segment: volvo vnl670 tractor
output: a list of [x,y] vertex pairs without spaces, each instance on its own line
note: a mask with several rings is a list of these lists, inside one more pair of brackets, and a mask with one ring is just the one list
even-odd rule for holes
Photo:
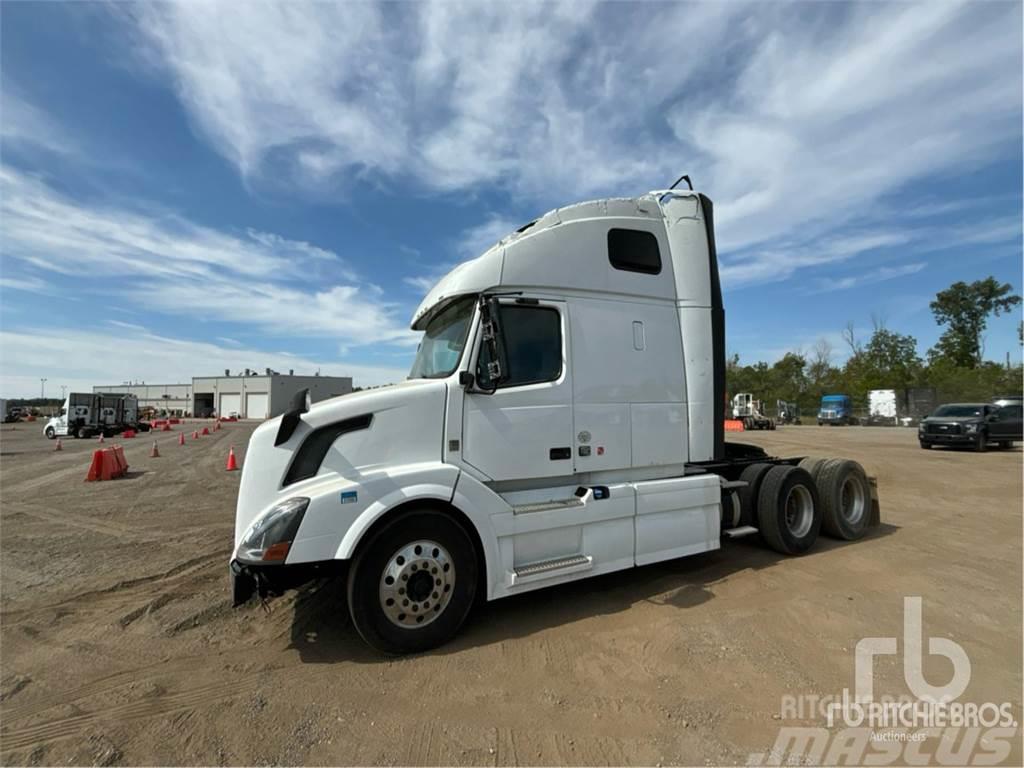
[[772,458],[756,447],[725,442],[725,328],[710,200],[699,192],[672,189],[631,198],[594,200],[551,211],[450,272],[436,284],[416,311],[411,326],[423,335],[407,382],[335,398],[311,406],[300,395],[285,414],[259,425],[250,439],[241,479],[230,568],[236,605],[337,572],[347,579],[348,607],[356,629],[370,645],[389,653],[415,652],[443,643],[461,627],[476,598],[493,600],[583,578],[718,549],[724,537],[760,532],[768,545],[787,555],[803,555],[822,533],[855,540],[879,520],[876,487],[856,462],[805,457]]

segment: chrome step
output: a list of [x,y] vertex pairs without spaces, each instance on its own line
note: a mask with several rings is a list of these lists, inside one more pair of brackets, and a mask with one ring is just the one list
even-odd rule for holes
[[759,532],[758,529],[752,526],[747,525],[724,530],[722,535],[728,538],[738,538]]
[[554,500],[517,505],[512,505],[513,514],[525,514],[551,510],[564,509],[584,506],[584,499],[577,497],[560,500]]
[[593,557],[588,555],[577,555],[568,557],[554,559],[521,566],[513,568],[509,575],[510,586],[581,571],[590,569],[593,565]]

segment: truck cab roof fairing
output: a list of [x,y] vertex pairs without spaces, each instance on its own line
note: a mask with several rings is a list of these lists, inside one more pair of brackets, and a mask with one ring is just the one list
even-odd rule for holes
[[[529,260],[530,242],[559,240],[558,230],[565,225],[590,225],[586,230],[603,221],[610,227],[632,227],[654,231],[662,240],[669,213],[663,204],[669,200],[687,197],[697,201],[696,193],[677,191],[668,192],[659,191],[632,198],[610,198],[578,203],[549,211],[530,224],[508,234],[477,258],[461,263],[445,276],[428,292],[414,314],[411,323],[412,330],[423,330],[431,318],[455,297],[484,291],[502,286],[523,284],[541,288],[573,287],[560,280],[536,273],[536,269],[521,263],[520,259]],[[664,286],[655,292],[660,298],[671,298],[672,287]],[[561,264],[572,274],[579,275],[578,265]],[[661,242],[663,254],[672,252],[667,242]],[[603,291],[615,288],[609,285],[591,287]],[[585,269],[593,268],[588,257]],[[545,268],[554,264],[543,259]],[[636,289],[626,289],[625,293],[635,293]],[[518,268],[509,273],[510,265]],[[526,267],[527,274],[517,267]],[[599,240],[605,240],[602,232]]]

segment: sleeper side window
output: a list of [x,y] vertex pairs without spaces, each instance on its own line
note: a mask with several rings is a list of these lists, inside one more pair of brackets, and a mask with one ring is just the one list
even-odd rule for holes
[[[560,315],[557,310],[549,307],[502,305],[500,323],[502,330],[502,339],[508,371],[498,388],[505,388],[557,380],[562,373],[562,340]],[[486,346],[482,344],[478,358],[476,376],[481,387],[490,389],[491,383],[487,373],[487,364],[491,360]]]
[[648,231],[615,228],[609,230],[607,239],[609,260],[615,269],[654,275],[660,274],[662,266],[658,241],[654,234]]

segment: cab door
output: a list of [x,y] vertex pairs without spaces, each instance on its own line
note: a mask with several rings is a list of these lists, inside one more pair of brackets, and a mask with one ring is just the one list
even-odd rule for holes
[[464,402],[463,461],[495,481],[563,476],[573,474],[573,426],[568,309],[565,302],[520,297],[501,300],[499,322],[501,345],[504,351],[505,376],[491,394],[486,393],[492,386],[488,376],[489,355],[486,344],[477,343],[473,362],[476,384],[466,391]]

